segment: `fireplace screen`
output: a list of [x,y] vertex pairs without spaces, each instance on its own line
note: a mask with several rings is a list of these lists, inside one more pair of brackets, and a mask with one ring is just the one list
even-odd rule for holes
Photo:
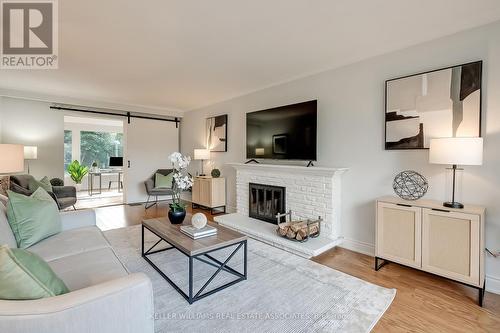
[[286,209],[285,200],[285,187],[273,186],[261,184],[249,183],[249,216],[257,219],[276,224],[277,222],[276,215],[280,213],[284,213]]

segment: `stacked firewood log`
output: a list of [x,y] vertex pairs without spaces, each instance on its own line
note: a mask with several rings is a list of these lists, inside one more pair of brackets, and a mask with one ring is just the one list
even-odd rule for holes
[[300,222],[295,222],[289,223],[291,222],[281,223],[278,227],[278,232],[281,236],[286,237],[290,239],[295,239],[301,241],[305,239],[311,235],[316,235],[319,231],[319,222],[314,222],[309,225],[309,231],[308,229],[308,221],[298,221]]
[[[281,236],[292,240],[303,241],[307,240],[310,237],[314,237],[318,236],[320,232],[320,228],[321,218],[318,218],[318,220],[310,221],[312,220],[292,221],[291,218],[291,211],[285,214],[277,214],[278,222],[277,233]],[[284,215],[286,222],[280,222]]]

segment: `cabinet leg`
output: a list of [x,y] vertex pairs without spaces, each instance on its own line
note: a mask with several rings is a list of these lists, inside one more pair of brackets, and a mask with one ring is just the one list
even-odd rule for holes
[[[387,261],[381,258],[375,257],[375,271],[377,271],[384,266],[387,262]],[[379,266],[379,260],[383,261],[382,262]]]
[[479,293],[479,297],[478,304],[479,306],[483,307],[484,298],[485,294],[485,289],[486,283],[484,280],[483,287],[478,289]]

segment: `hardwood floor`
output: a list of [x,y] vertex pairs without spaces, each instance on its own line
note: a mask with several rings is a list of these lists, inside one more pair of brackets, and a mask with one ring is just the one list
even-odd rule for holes
[[[374,328],[373,332],[500,332],[500,295],[486,293],[483,309],[477,305],[477,290],[430,274],[391,263],[386,265],[377,272],[373,268],[374,261],[372,257],[340,248],[336,248],[312,259],[317,262],[361,279],[384,287],[397,289],[397,294],[393,303]],[[143,205],[137,206],[129,206],[125,205],[99,208],[96,211],[98,226],[104,230],[139,224],[144,217],[151,217],[166,216],[168,205],[163,201],[157,207],[153,207],[145,211]],[[205,210],[194,210],[194,212],[203,211],[210,219],[214,217]]]
[[[120,205],[97,208],[96,209],[97,224],[101,230],[106,230],[130,226],[140,224],[144,218],[152,218],[166,216],[168,211],[168,204],[166,201],[162,201],[156,206],[151,207],[147,210],[144,209],[144,205]],[[211,215],[209,210],[195,209],[191,209],[191,205],[187,205],[189,212],[202,212],[206,214],[209,220],[213,220],[213,216]]]
[[377,272],[373,269],[374,261],[373,257],[361,254],[341,248],[335,248],[313,259],[317,262],[348,274],[387,288],[396,288],[397,292],[394,302],[375,327],[373,332],[500,332],[500,296],[490,293],[486,293],[483,309],[477,305],[477,290],[427,273],[391,263],[387,264]]
[[77,197],[78,199],[75,205],[76,209],[81,209],[101,207],[105,206],[118,205],[123,203],[123,193],[119,192],[115,189],[108,190],[107,188],[101,190],[101,194],[94,194],[93,196],[89,196],[87,190],[77,192]]

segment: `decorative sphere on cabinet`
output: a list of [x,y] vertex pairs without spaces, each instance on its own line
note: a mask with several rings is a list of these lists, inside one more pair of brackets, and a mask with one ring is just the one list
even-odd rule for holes
[[220,177],[221,173],[219,169],[215,168],[211,171],[211,175],[213,178],[217,178]]
[[393,184],[393,188],[396,194],[403,199],[408,200],[415,200],[419,199],[425,195],[428,189],[428,183],[425,177],[418,173],[414,171],[410,170],[406,170],[399,173],[395,178]]
[[191,223],[193,226],[194,227],[198,229],[201,229],[206,226],[207,222],[207,217],[202,213],[197,213],[192,216]]

